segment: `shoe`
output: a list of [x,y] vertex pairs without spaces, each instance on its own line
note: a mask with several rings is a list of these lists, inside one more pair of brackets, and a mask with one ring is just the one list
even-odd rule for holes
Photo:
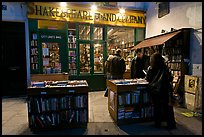
[[108,95],[104,95],[104,97],[108,97]]

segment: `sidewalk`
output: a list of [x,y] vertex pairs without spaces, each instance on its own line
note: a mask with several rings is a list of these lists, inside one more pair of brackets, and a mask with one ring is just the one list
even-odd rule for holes
[[95,92],[89,92],[89,122],[86,128],[70,129],[54,131],[35,132],[35,133],[31,132],[28,127],[27,110],[27,103],[25,103],[25,98],[20,97],[18,98],[2,98],[2,135],[202,135],[202,117],[187,117],[181,114],[183,112],[191,112],[188,110],[183,108],[179,108],[175,107],[175,116],[177,124],[177,128],[173,130],[167,130],[163,128],[158,129],[152,126],[154,122],[137,123],[129,125],[118,126],[114,123],[109,114],[108,109],[108,98],[103,96],[105,91],[99,91]]

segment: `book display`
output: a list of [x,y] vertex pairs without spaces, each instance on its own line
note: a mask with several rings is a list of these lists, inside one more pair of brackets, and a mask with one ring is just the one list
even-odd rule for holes
[[173,77],[174,77],[173,82],[174,91],[175,93],[177,91],[182,75],[183,77],[185,73],[182,70],[182,68],[186,67],[184,65],[184,60],[183,56],[184,56],[182,52],[182,41],[181,39],[177,39],[175,43],[173,45],[172,41],[168,42],[169,46],[167,46],[164,50],[164,55],[168,55],[168,63],[167,61],[168,66],[171,70]]
[[189,41],[188,39],[189,35],[189,31],[185,30],[182,30],[184,31],[180,31],[174,38],[172,38],[166,42],[163,46],[156,46],[160,48],[159,52],[163,54],[162,55],[167,57],[168,59],[167,64],[171,71],[174,78],[172,83],[173,85],[174,90],[174,94],[176,94],[178,93],[178,89],[183,90],[182,92],[184,92],[184,77],[187,73],[188,75],[188,62],[187,62],[189,59]]
[[37,33],[33,33],[31,34],[30,49],[30,57],[31,67],[31,71],[33,71],[38,70],[39,66],[38,62],[39,64],[38,50],[38,46]]
[[59,43],[43,42],[42,45],[42,49],[43,69],[43,73],[46,74],[61,73],[61,65],[59,51]]
[[184,93],[184,77],[187,73],[188,75],[189,61],[189,57],[190,37],[190,28],[184,28],[175,31],[160,35],[145,39],[145,40],[138,44],[135,48],[140,48],[142,49],[144,54],[150,56],[154,53],[158,52],[163,55],[167,59],[166,62],[169,67],[171,70],[173,77],[174,75],[173,83],[174,93],[178,95],[178,90],[180,90],[179,93],[181,97],[183,95],[180,93]]
[[77,56],[76,49],[77,49],[76,46],[76,34],[72,32],[75,32],[75,30],[68,30],[69,35],[68,36],[68,59],[69,67],[68,65],[69,72],[68,70],[70,76],[71,75],[77,75],[77,70],[76,63],[77,65],[76,60],[77,60],[76,57]]
[[79,45],[80,47],[80,73],[90,73],[90,44],[81,44]]
[[69,80],[67,81],[51,81],[35,82],[31,82],[31,87],[28,88],[28,115],[29,127],[32,131],[47,130],[60,129],[67,128],[82,127],[87,126],[88,118],[88,92],[89,90],[87,82],[84,80]]
[[108,109],[111,116],[114,121],[119,125],[129,123],[141,122],[148,121],[152,120],[153,116],[153,108],[152,101],[151,101],[149,93],[147,92],[147,88],[148,82],[144,79],[125,79],[121,80],[107,80],[107,85],[109,90],[108,94]]

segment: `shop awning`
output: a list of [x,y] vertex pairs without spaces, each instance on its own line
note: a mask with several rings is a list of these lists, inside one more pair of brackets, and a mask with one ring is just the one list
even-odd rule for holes
[[141,42],[131,49],[132,50],[140,48],[151,47],[151,46],[160,45],[164,44],[164,43],[175,36],[181,32],[182,31],[178,31],[170,33],[169,33],[157,36],[156,36],[149,38],[146,39]]

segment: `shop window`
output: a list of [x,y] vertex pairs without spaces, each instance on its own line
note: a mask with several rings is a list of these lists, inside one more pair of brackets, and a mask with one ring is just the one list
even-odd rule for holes
[[158,18],[160,18],[168,14],[169,14],[170,11],[169,6],[169,2],[160,2],[158,5]]
[[94,44],[94,73],[103,73],[103,44]]
[[89,73],[90,73],[90,44],[80,44],[80,74]]
[[68,64],[69,75],[77,75],[77,53],[76,38],[76,23],[69,23],[68,26],[68,62],[69,66]]
[[122,56],[125,60],[126,64],[126,68],[129,69],[130,69],[131,61],[134,56],[133,55],[131,51],[131,49],[134,45],[134,28],[120,27],[108,27],[108,55],[113,54],[115,54],[116,49],[120,48],[121,50],[122,48]]
[[79,25],[79,39],[82,40],[90,40],[90,26],[86,25]]
[[114,54],[116,49],[119,48],[123,49],[125,52],[130,50],[128,49],[133,46],[134,42],[134,30],[133,28],[129,28],[113,27],[108,27],[108,50],[109,54]]
[[57,73],[61,73],[61,65],[59,55],[59,43],[50,43],[52,42],[47,43],[43,42],[42,44],[42,48],[43,64],[43,73],[46,74]]
[[94,27],[94,40],[103,40],[103,28],[101,27]]

